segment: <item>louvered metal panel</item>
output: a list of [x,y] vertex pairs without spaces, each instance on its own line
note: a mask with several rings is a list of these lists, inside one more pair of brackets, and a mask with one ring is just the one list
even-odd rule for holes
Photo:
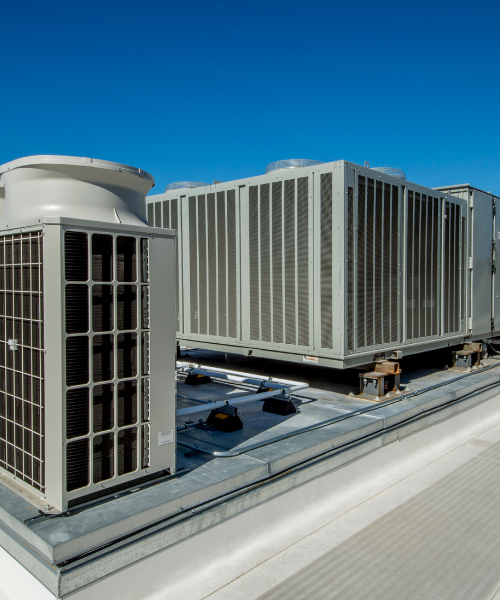
[[154,225],[157,227],[161,227],[162,225],[162,204],[160,201],[156,202],[155,203],[155,215],[154,219],[155,221]]
[[308,177],[249,187],[249,248],[250,338],[266,343],[276,343],[294,346],[309,345],[309,222]]
[[347,320],[348,351],[354,350],[354,303],[355,299],[354,290],[354,271],[355,267],[354,258],[355,234],[356,231],[354,219],[354,192],[353,187],[348,187],[347,231]]
[[237,225],[236,218],[236,209],[235,190],[228,190],[227,195],[227,249],[228,271],[227,281],[228,291],[228,337],[237,338],[237,264],[236,229]]
[[207,284],[208,280],[207,263],[207,243],[206,220],[206,195],[200,195],[197,200],[198,206],[198,236],[199,256],[198,254],[199,270],[198,276],[199,284],[199,320],[200,322],[199,333],[205,335],[208,333],[207,300]]
[[218,300],[217,309],[218,335],[222,337],[227,337],[227,265],[226,232],[226,209],[225,192],[217,192],[217,279],[218,283],[217,296]]
[[199,333],[198,314],[198,239],[197,214],[196,197],[189,197],[189,238],[190,242],[189,246],[190,284],[190,333]]
[[259,266],[260,280],[260,288],[261,292],[260,297],[261,333],[260,340],[270,342],[272,338],[272,332],[271,321],[272,317],[271,308],[271,262],[270,239],[270,184],[264,184],[260,186],[259,212],[260,230],[260,262]]
[[[237,280],[236,203],[235,190],[188,197],[188,212],[189,244],[187,251],[189,259],[189,310],[190,316],[188,328],[192,334],[207,336],[237,337]],[[170,227],[178,230],[178,199],[170,200],[171,206],[167,208],[169,201],[163,201],[165,223],[165,211],[169,210],[168,214]],[[178,262],[178,319],[182,311],[179,307],[183,295]],[[182,324],[179,320],[178,332],[182,329]],[[177,253],[181,256],[178,244]]]
[[332,219],[332,173],[326,173],[321,175],[320,209],[321,213],[321,255],[320,259],[321,267],[321,283],[320,287],[321,299],[321,348],[332,348],[332,336],[333,314],[332,304],[333,300],[332,261],[332,230],[333,226]]
[[284,264],[285,277],[284,279],[285,295],[285,304],[284,308],[285,316],[285,343],[295,345],[296,343],[296,333],[297,329],[296,324],[296,201],[295,192],[296,180],[285,180],[284,185]]
[[207,194],[207,211],[208,217],[207,222],[208,252],[208,305],[209,325],[208,327],[209,335],[213,336],[217,336],[217,286],[218,282],[217,277],[217,242],[216,219],[216,202],[215,193]]
[[148,223],[150,226],[154,226],[155,222],[154,221],[154,203],[149,203],[147,206],[147,217]]
[[249,189],[249,252],[250,270],[249,274],[250,290],[250,340],[260,340],[260,288],[259,265],[260,261],[259,250],[259,209],[258,186],[251,186]]
[[357,307],[357,348],[361,348],[367,346],[366,335],[366,178],[360,175],[358,178],[358,225],[357,248],[356,254],[357,258],[356,275],[357,287],[356,285]]
[[283,240],[283,182],[272,182],[272,262],[273,284],[273,321],[272,326],[273,342],[279,344],[283,343]]
[[168,201],[163,201],[162,204],[163,216],[162,223],[162,227],[165,228],[170,228],[170,202]]
[[308,177],[297,178],[297,343],[300,346],[308,346],[310,342],[309,329],[309,291],[310,287],[309,276],[309,195]]

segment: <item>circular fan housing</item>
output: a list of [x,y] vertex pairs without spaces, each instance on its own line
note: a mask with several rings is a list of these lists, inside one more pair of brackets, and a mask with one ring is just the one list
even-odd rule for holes
[[407,179],[406,175],[404,171],[400,169],[391,167],[373,167],[372,169],[391,176],[401,179],[405,180]]
[[286,160],[282,160],[271,163],[266,167],[266,174],[272,171],[279,170],[288,169],[299,168],[321,164],[324,162],[315,160],[307,159],[288,159]]
[[165,191],[178,190],[178,189],[195,188],[210,185],[209,183],[202,182],[184,181],[179,182],[174,182],[167,185]]

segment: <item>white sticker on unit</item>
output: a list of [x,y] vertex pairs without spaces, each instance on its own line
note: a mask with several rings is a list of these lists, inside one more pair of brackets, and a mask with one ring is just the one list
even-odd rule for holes
[[500,239],[500,230],[497,230],[497,239]]
[[171,430],[160,432],[158,434],[158,446],[161,446],[173,443],[174,439],[174,431],[172,428]]
[[303,361],[306,362],[315,363],[319,363],[319,359],[318,357],[303,355]]

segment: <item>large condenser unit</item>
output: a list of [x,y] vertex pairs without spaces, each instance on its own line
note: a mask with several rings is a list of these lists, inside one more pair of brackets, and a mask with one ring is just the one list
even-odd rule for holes
[[154,184],[152,176],[139,169],[112,162],[61,156],[36,156],[16,160],[0,167],[0,174],[6,190],[5,211],[0,228],[0,478],[44,510],[64,511],[82,499],[175,470],[175,355],[175,232],[152,230],[145,221],[144,197]]
[[[182,344],[228,352],[343,368],[364,365],[380,357],[398,357],[493,335],[490,319],[479,317],[481,288],[472,284],[475,256],[472,251],[473,217],[467,200],[445,191],[427,188],[377,170],[342,161],[328,163],[283,161],[261,176],[191,189],[178,189],[147,198],[149,224],[177,229],[179,238],[178,259],[179,292],[177,320],[178,338]],[[491,245],[491,226],[488,239]]]

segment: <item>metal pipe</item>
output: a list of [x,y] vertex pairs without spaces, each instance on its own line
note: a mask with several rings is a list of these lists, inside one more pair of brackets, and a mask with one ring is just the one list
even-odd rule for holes
[[259,378],[254,375],[247,373],[209,367],[193,367],[191,363],[177,362],[177,368],[183,372],[198,374],[241,383],[245,383],[259,386],[263,384],[268,387],[278,389],[289,386],[301,384],[301,382],[294,381],[277,378]]
[[[264,447],[289,438],[334,424],[352,417],[364,414],[396,403],[435,389],[452,383],[478,373],[498,367],[500,365],[489,365],[476,371],[467,373],[442,383],[432,385],[417,391],[402,395],[383,402],[347,413],[297,430],[292,432],[269,439],[264,442],[260,442],[247,446],[240,450],[218,451],[211,451],[202,449],[198,447],[195,448],[182,442],[178,442],[179,445],[191,448],[215,457],[235,457],[253,450]],[[491,385],[498,385],[497,383]]]
[[234,398],[228,400],[216,402],[199,406],[190,407],[177,410],[177,417],[181,417],[219,408],[229,405],[233,406],[257,400],[263,400],[274,397],[282,393],[289,394],[299,390],[308,388],[309,384],[300,384],[288,388],[284,388],[258,394],[251,394]]

